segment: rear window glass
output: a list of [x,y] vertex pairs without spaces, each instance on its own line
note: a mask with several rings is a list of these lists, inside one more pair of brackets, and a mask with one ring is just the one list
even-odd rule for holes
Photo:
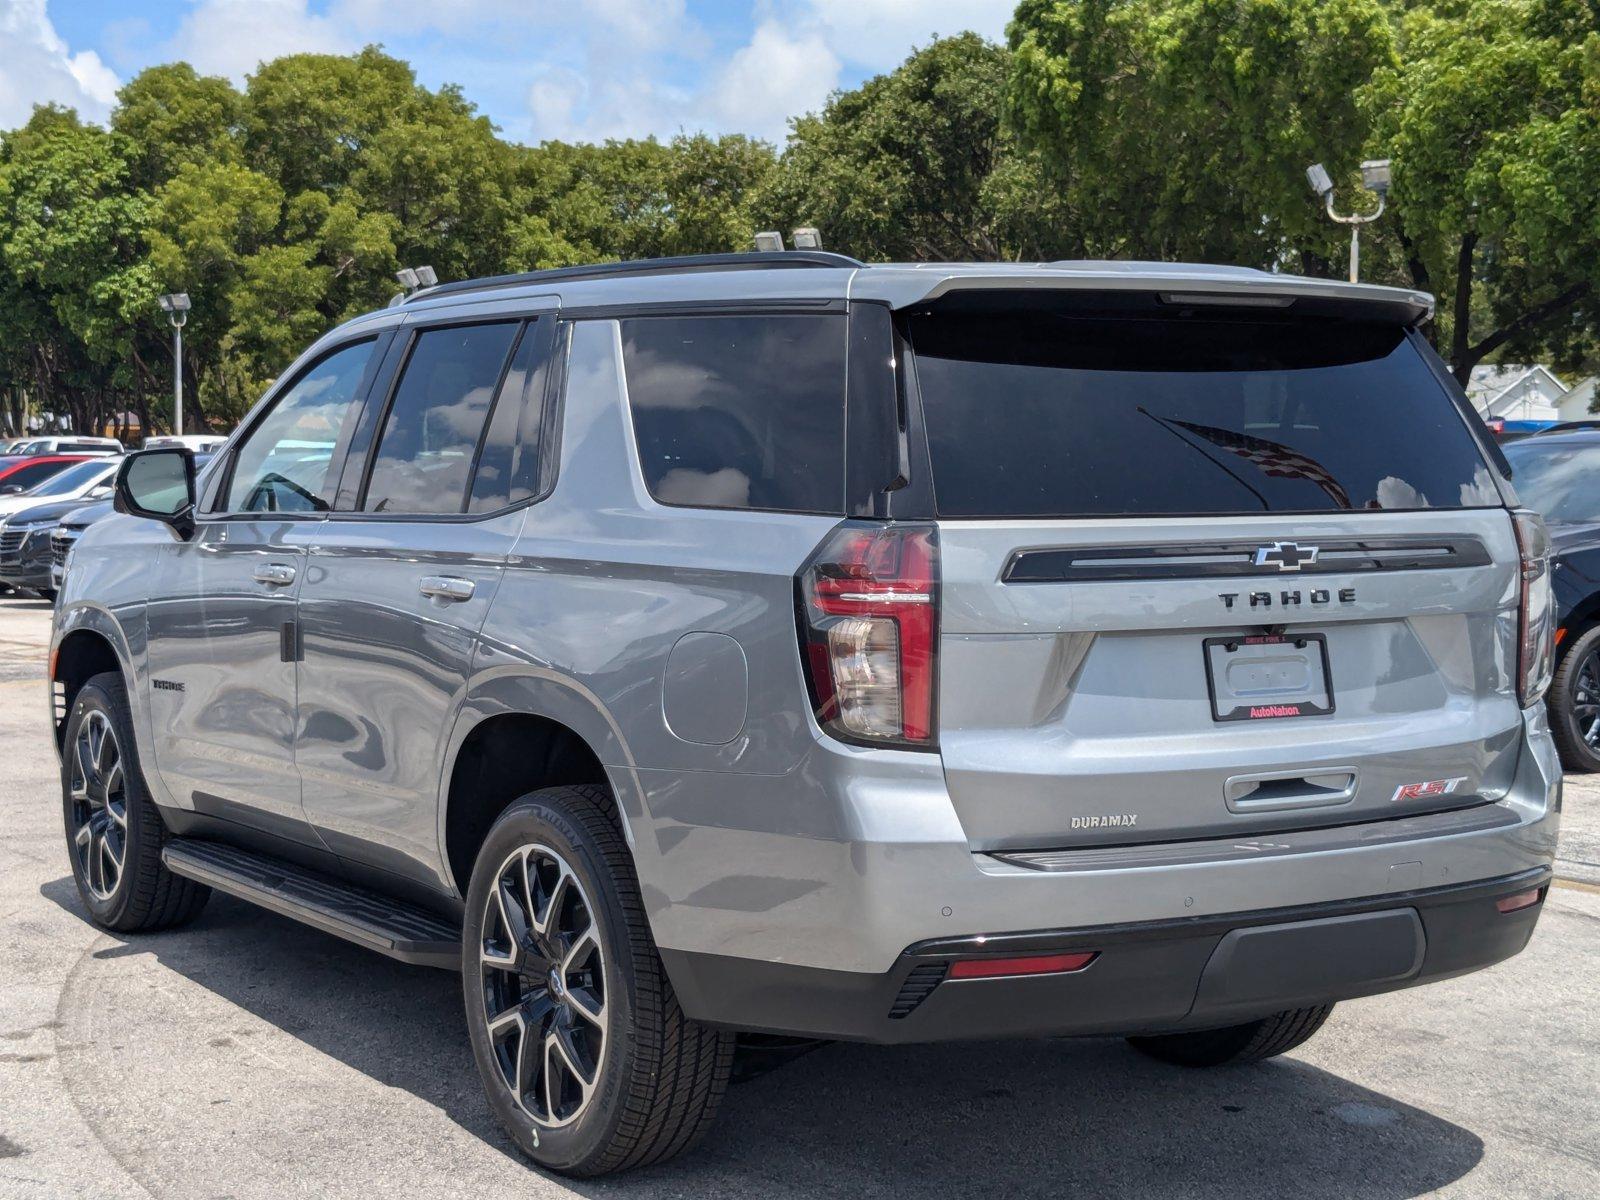
[[1500,500],[1487,465],[1451,399],[1399,327],[1354,321],[1278,321],[1106,316],[1042,309],[912,315],[910,324],[940,515],[961,517],[1204,514],[1362,509],[1400,510],[1498,505]]
[[845,368],[845,320],[842,314],[633,318],[622,323],[627,385],[645,481],[656,501],[675,505],[837,514],[843,512]]

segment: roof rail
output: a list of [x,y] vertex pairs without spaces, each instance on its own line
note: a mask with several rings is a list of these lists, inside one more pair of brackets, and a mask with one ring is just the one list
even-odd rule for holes
[[860,268],[866,264],[849,256],[823,251],[768,251],[674,256],[540,270],[445,283],[413,292],[405,298],[407,303],[423,298],[529,285],[596,279],[710,271],[785,268]]

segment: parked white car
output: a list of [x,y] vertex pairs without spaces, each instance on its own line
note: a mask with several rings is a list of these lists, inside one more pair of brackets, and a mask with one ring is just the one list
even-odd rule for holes
[[86,497],[97,488],[110,486],[119,467],[120,457],[108,457],[81,462],[69,467],[25,492],[0,497],[0,521],[12,513],[49,500],[63,500]]
[[123,445],[116,438],[68,434],[60,436],[40,437],[17,442],[5,452],[10,455],[69,454],[78,453],[120,455],[125,451]]
[[197,453],[210,453],[220,450],[227,442],[227,435],[205,434],[196,435],[154,435],[146,438],[141,448],[146,449],[184,447]]

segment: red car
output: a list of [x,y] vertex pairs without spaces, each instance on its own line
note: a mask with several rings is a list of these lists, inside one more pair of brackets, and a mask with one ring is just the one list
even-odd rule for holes
[[90,456],[79,454],[63,455],[0,456],[0,495],[10,495],[25,491],[50,478],[73,464],[84,461]]

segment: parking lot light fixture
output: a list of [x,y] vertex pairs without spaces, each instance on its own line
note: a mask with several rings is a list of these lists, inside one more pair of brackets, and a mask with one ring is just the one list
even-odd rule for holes
[[761,231],[754,234],[754,241],[755,249],[759,252],[781,252],[785,249],[782,234],[777,231]]
[[183,429],[182,352],[182,330],[186,322],[192,303],[187,293],[162,294],[158,301],[161,308],[167,315],[174,332],[174,416],[173,425],[174,433],[182,435]]
[[1351,243],[1349,273],[1350,283],[1359,282],[1359,232],[1362,225],[1376,221],[1384,212],[1391,179],[1391,160],[1387,159],[1365,160],[1360,165],[1364,188],[1377,196],[1377,208],[1370,213],[1341,215],[1336,212],[1334,205],[1334,186],[1331,178],[1321,162],[1313,164],[1306,170],[1307,182],[1313,192],[1323,200],[1326,213],[1332,221],[1351,226]]

